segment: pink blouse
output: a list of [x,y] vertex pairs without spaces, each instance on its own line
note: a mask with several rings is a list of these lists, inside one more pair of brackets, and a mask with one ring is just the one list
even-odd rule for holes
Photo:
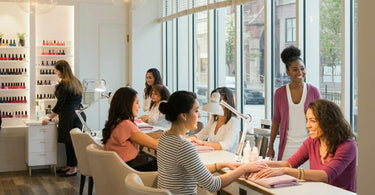
[[139,128],[132,122],[129,120],[124,120],[116,126],[111,135],[104,146],[104,150],[111,151],[115,151],[124,161],[125,162],[132,160],[138,155],[139,149],[139,145],[131,141],[130,138],[134,133],[140,132]]
[[320,143],[318,139],[313,139],[309,137],[304,141],[302,145],[296,153],[291,157],[287,160],[293,168],[301,166],[305,161],[310,160],[310,170],[321,170],[325,171],[328,177],[328,183],[335,186],[354,192],[356,192],[356,185],[355,181],[356,175],[356,166],[357,150],[356,143],[352,139],[348,139],[339,145],[334,155],[329,155],[325,160],[325,164],[322,163],[321,158],[319,151],[319,147]]

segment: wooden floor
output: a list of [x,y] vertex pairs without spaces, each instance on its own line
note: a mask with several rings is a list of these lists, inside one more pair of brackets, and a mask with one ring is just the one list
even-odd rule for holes
[[[32,171],[32,176],[29,176],[27,171],[14,172],[0,173],[0,195],[75,195],[79,193],[80,174],[76,175],[78,176],[63,178],[64,177],[55,176],[51,173],[49,169],[39,169]],[[87,195],[88,179],[86,176],[86,181],[83,195],[84,194]],[[95,188],[93,193],[95,195]]]

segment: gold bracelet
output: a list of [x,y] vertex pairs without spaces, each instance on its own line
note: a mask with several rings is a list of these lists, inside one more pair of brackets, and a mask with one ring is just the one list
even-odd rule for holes
[[304,180],[304,174],[305,176],[304,170],[305,169],[301,168],[301,180]]
[[214,163],[215,171],[216,173],[217,171],[217,167],[216,163]]
[[298,171],[297,175],[297,179],[300,180],[301,174],[301,168],[298,168],[297,171]]

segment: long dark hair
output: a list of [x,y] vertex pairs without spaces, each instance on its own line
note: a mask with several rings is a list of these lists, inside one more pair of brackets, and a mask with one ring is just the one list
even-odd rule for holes
[[[151,73],[152,74],[154,78],[154,82],[153,85],[160,84],[162,84],[162,80],[161,75],[158,69],[154,68],[152,68],[148,70],[146,74],[147,76],[147,73]],[[144,93],[144,97],[146,98],[150,96],[151,96],[151,92],[152,86],[149,86],[147,83],[147,79],[145,83]]]
[[292,62],[296,60],[300,60],[304,65],[304,62],[301,57],[300,59],[301,54],[301,50],[296,47],[292,45],[283,50],[281,54],[282,61],[283,61],[286,67],[286,70],[289,70],[289,68]]
[[72,71],[68,62],[64,60],[60,60],[56,62],[55,67],[56,70],[60,71],[61,75],[61,79],[60,83],[62,83],[64,88],[64,90],[70,91],[71,92],[76,95],[82,95],[83,91],[83,88],[81,82],[74,76]]
[[133,123],[134,121],[134,116],[132,111],[133,109],[133,104],[135,100],[137,93],[135,90],[129,87],[122,87],[116,91],[111,101],[109,110],[108,115],[108,119],[102,132],[103,137],[102,141],[104,145],[108,140],[110,138],[111,134],[118,124],[124,120],[128,120],[129,118]]
[[[227,101],[226,102],[227,104],[234,108],[235,108],[234,98],[233,93],[229,88],[225,87],[219,87],[211,92],[211,96],[214,92],[218,92],[220,95],[221,100]],[[230,120],[232,116],[236,116],[236,114],[231,111],[227,108],[224,108],[225,110],[226,115],[224,116],[226,117],[225,124]],[[218,121],[218,115],[213,115],[214,119],[214,121]]]
[[339,107],[336,103],[323,99],[319,99],[309,104],[308,109],[311,109],[314,115],[316,120],[319,124],[320,128],[322,131],[322,139],[326,141],[327,147],[328,152],[334,154],[338,146],[339,145],[346,140],[354,137],[352,129],[349,123],[345,120],[344,116]]
[[172,94],[168,100],[168,102],[161,102],[159,106],[159,111],[165,115],[166,120],[172,122],[176,121],[180,113],[189,113],[193,106],[197,98],[195,93],[187,91],[177,91]]
[[[153,86],[151,92],[157,92],[160,96],[162,101],[163,100],[168,100],[169,96],[170,98],[170,93],[168,89],[163,85],[162,84],[158,84]],[[156,103],[152,101],[150,105],[150,109],[149,107],[150,111],[151,109],[154,105]]]

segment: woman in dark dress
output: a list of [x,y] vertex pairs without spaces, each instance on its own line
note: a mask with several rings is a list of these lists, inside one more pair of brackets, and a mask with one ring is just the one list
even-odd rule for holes
[[[57,99],[57,103],[53,109],[51,114],[48,115],[48,118],[43,120],[42,123],[43,125],[47,124],[53,118],[58,115],[59,116],[58,131],[58,142],[66,144],[65,145],[67,161],[67,166],[59,170],[59,172],[64,173],[61,176],[65,177],[77,175],[77,161],[69,131],[74,128],[82,128],[82,124],[74,111],[81,108],[81,104],[82,98],[83,88],[79,80],[73,75],[72,71],[68,62],[64,60],[59,60],[55,65],[55,72],[60,79],[61,79],[55,90],[55,95]],[[86,120],[86,116],[83,112],[81,114],[85,121]]]

